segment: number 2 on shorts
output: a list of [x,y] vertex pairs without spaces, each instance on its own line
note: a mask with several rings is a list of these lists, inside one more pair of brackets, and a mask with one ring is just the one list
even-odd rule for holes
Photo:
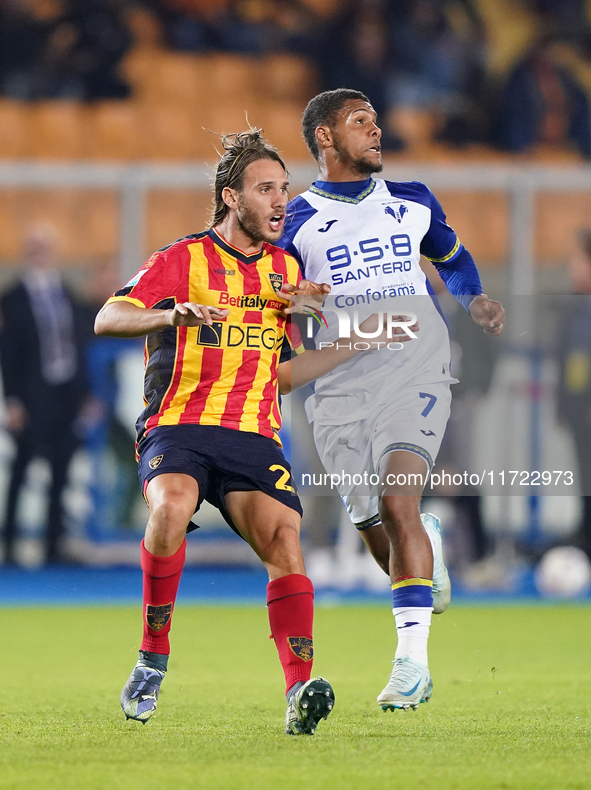
[[280,490],[288,491],[292,493],[296,493],[294,489],[288,482],[290,478],[290,472],[281,465],[277,464],[270,466],[269,468],[270,471],[281,471],[282,473],[280,477],[275,484],[275,487]]

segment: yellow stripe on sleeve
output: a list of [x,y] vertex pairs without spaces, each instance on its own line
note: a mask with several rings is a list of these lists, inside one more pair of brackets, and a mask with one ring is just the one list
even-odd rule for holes
[[126,296],[112,296],[107,300],[106,304],[123,301],[131,303],[137,306],[142,308],[146,308],[146,305],[138,299],[132,297]]
[[459,238],[456,237],[456,241],[451,251],[445,256],[441,258],[432,258],[428,256],[424,256],[433,263],[444,263],[450,260],[457,252],[460,246]]

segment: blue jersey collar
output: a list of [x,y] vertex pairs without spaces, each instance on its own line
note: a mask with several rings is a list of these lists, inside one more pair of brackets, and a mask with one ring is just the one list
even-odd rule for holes
[[360,202],[374,190],[376,183],[371,177],[363,181],[345,182],[333,182],[315,181],[311,186],[309,191],[313,193],[329,199],[355,204]]

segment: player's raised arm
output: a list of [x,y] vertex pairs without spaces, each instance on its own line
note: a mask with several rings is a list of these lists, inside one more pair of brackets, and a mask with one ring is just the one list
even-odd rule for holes
[[99,312],[95,320],[95,333],[99,335],[130,338],[139,337],[154,331],[168,327],[189,326],[198,326],[205,323],[211,325],[214,320],[220,320],[226,317],[230,311],[226,309],[190,303],[177,303],[172,309],[148,309],[123,300],[105,304]]

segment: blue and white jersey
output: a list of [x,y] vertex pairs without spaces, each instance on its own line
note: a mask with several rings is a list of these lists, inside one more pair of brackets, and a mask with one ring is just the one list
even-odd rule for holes
[[[465,252],[455,232],[447,223],[440,204],[429,189],[420,182],[396,183],[373,177],[364,182],[338,183],[317,182],[289,203],[284,234],[279,244],[299,260],[304,276],[314,282],[331,284],[331,294],[323,309],[330,327],[319,330],[316,344],[337,338],[335,309],[358,310],[360,320],[374,312],[416,313],[420,326],[417,340],[405,342],[399,351],[381,350],[359,355],[317,380],[315,389],[314,419],[322,422],[339,423],[361,418],[369,404],[387,398],[393,386],[411,382],[452,381],[449,371],[450,354],[448,332],[431,296],[427,280],[419,264],[421,253],[439,267],[453,264]],[[463,292],[482,293],[477,273],[476,281],[470,282],[467,292],[465,275],[462,281]]]

